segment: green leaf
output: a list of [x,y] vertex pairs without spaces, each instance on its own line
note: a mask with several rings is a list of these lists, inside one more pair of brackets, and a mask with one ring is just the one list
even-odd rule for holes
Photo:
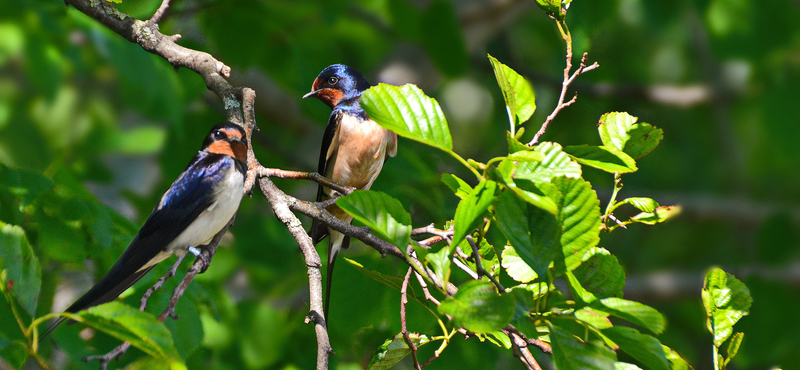
[[449,282],[450,273],[451,269],[451,248],[443,247],[438,252],[434,253],[430,253],[425,256],[425,260],[430,263],[433,267],[434,272],[440,277],[445,285]]
[[641,211],[648,213],[653,213],[659,205],[656,201],[650,198],[642,197],[632,197],[624,200],[619,203],[627,203],[632,205]]
[[454,229],[453,240],[458,243],[475,229],[483,223],[483,217],[489,207],[495,199],[495,193],[497,189],[497,183],[493,181],[482,179],[480,183],[459,203],[454,216]]
[[671,370],[661,344],[657,339],[649,335],[642,334],[637,330],[632,328],[620,326],[615,326],[604,330],[603,328],[602,333],[612,340],[626,353],[644,365],[649,369],[660,370]]
[[[412,352],[401,333],[391,338],[387,339],[374,353],[367,370],[385,370],[392,367]],[[423,345],[429,343],[430,339],[426,335],[413,334],[409,334],[412,343],[418,348]]]
[[536,109],[534,92],[530,83],[515,71],[488,54],[489,59],[494,71],[498,84],[502,91],[510,121],[514,122],[516,117],[516,124],[521,125],[529,119]]
[[630,138],[625,145],[623,151],[632,157],[637,160],[641,158],[653,150],[660,142],[663,138],[663,131],[647,123],[635,123],[629,130],[629,134]]
[[622,362],[615,362],[614,366],[615,370],[642,370],[641,368],[633,364]]
[[502,266],[510,277],[515,280],[522,283],[527,283],[536,279],[538,275],[531,268],[531,267],[520,258],[513,246],[506,245],[502,253]]
[[380,238],[401,248],[405,248],[409,244],[411,229],[411,217],[398,200],[382,192],[358,190],[352,193],[337,199],[336,204],[345,211],[352,215],[355,219],[368,227]]
[[398,276],[390,275],[386,274],[376,271],[368,269],[358,262],[348,258],[344,256],[344,260],[354,267],[359,271],[368,277],[393,289],[399,291],[401,290],[403,278]]
[[3,362],[8,364],[11,368],[18,369],[22,369],[27,359],[28,353],[26,343],[20,340],[15,340],[0,349],[0,358]]
[[667,325],[664,316],[659,312],[653,308],[638,302],[623,299],[614,297],[609,297],[598,300],[590,306],[597,310],[609,313],[612,315],[638,325],[656,334],[662,333]]
[[496,174],[499,181],[518,196],[522,200],[546,211],[556,216],[558,211],[554,200],[546,195],[539,187],[546,187],[548,183],[540,183],[538,185],[527,179],[519,179],[515,180],[513,177],[517,164],[509,158],[517,158],[517,163],[524,162],[526,158],[532,160],[542,153],[528,151],[526,152],[518,152],[501,161],[495,170],[490,171],[491,176]]
[[583,258],[583,262],[573,272],[581,286],[598,298],[615,297],[622,297],[622,292],[625,285],[625,273],[616,257],[606,250],[602,248],[595,247],[586,252]]
[[507,151],[511,154],[521,151],[528,151],[532,150],[532,148],[522,143],[512,135],[510,131],[506,131],[509,150]]
[[598,299],[591,293],[582,287],[581,285],[575,277],[572,271],[567,270],[565,274],[569,289],[573,297],[576,301],[576,307],[581,307],[592,303]]
[[2,229],[0,233],[0,271],[6,270],[5,281],[12,294],[29,315],[35,316],[41,285],[41,268],[37,258],[27,239],[24,231],[21,227],[0,223]]
[[564,16],[562,12],[562,0],[536,0],[537,5],[550,16],[558,20],[562,20]]
[[562,150],[570,155],[571,158],[581,164],[597,168],[610,173],[622,173],[635,172],[637,168],[634,160],[622,151],[609,146],[601,146],[580,145],[566,147]]
[[135,361],[125,366],[123,370],[173,370],[186,369],[185,365],[178,363],[167,363],[160,359],[152,357],[141,357]]
[[564,267],[568,270],[574,270],[581,262],[586,252],[599,243],[600,222],[600,207],[598,198],[590,183],[582,179],[563,177],[553,178],[553,183],[562,196],[557,201],[560,210],[558,220],[563,229],[560,239],[560,243],[564,258]]
[[437,101],[429,97],[415,85],[409,84],[399,87],[384,84],[380,84],[365,91],[360,98],[360,104],[367,112],[369,116],[381,126],[394,132],[401,136],[450,152],[452,151],[452,141],[446,119]]
[[588,307],[585,307],[575,311],[575,318],[585,323],[590,325],[596,329],[602,330],[603,329],[610,328],[613,326],[607,315],[596,311]]
[[598,129],[601,139],[605,146],[613,147],[624,152],[634,159],[639,159],[654,149],[663,137],[663,131],[646,123],[636,123],[638,118],[630,115],[625,112],[611,112],[603,115],[600,119]]
[[466,182],[456,176],[452,174],[447,173],[443,173],[441,177],[442,182],[443,182],[453,191],[455,195],[461,199],[465,199],[469,195],[473,188],[469,186]]
[[108,138],[109,142],[104,146],[115,152],[126,154],[151,154],[159,152],[162,148],[166,140],[166,132],[163,127],[155,126],[141,126],[125,132],[118,132]]
[[718,268],[711,268],[706,275],[702,295],[703,302],[706,312],[708,329],[714,336],[714,345],[718,347],[731,336],[734,324],[744,316],[748,315],[752,300],[749,290],[744,284],[733,276]]
[[558,236],[561,228],[557,219],[550,213],[521,201],[513,192],[505,191],[498,197],[494,205],[498,227],[512,245],[519,256],[538,276],[542,276],[561,249]]
[[0,163],[0,188],[4,189],[14,195],[21,198],[19,205],[20,209],[30,204],[43,193],[51,189],[54,185],[53,181],[35,172],[22,169],[15,169],[6,167]]
[[514,298],[509,294],[498,294],[491,283],[475,280],[463,284],[455,295],[444,300],[438,308],[440,313],[451,315],[458,326],[477,333],[487,333],[502,329],[509,323],[514,313],[515,305]]
[[681,206],[660,206],[655,208],[653,212],[643,212],[632,217],[631,216],[631,221],[644,224],[651,225],[664,222],[678,215],[681,210]]
[[515,173],[514,178],[528,179],[534,182],[549,182],[553,177],[562,176],[576,178],[581,177],[581,166],[570,158],[567,154],[563,152],[562,148],[559,144],[550,142],[542,142],[533,149],[545,155],[542,161],[534,162],[520,162]]
[[590,370],[594,369],[613,370],[616,359],[616,355],[612,350],[601,343],[592,342],[588,343],[583,342],[567,331],[558,326],[549,323],[553,360],[556,369],[561,370]]
[[181,362],[179,355],[173,344],[172,338],[169,330],[150,313],[144,312],[116,301],[93,307],[79,313],[77,320],[93,328],[104,332],[120,340],[127,342],[151,356],[159,358],[171,364]]
[[744,333],[738,332],[733,335],[728,343],[727,347],[726,352],[728,356],[726,360],[726,363],[736,356],[740,347],[744,337]]
[[692,368],[678,353],[669,347],[662,345],[665,354],[667,359],[670,363],[671,367],[670,366],[671,370],[691,370]]

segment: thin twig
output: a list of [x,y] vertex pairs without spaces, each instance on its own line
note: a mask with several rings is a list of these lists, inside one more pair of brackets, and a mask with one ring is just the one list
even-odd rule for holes
[[155,24],[159,22],[165,13],[169,6],[170,0],[163,0],[161,5],[160,6],[153,15],[148,21],[148,23],[150,23]]
[[182,254],[177,257],[175,262],[165,275],[160,278],[154,285],[147,289],[147,290],[143,295],[140,301],[140,311],[144,311],[146,307],[148,301],[150,297],[156,290],[160,289],[164,282],[169,279],[175,276],[177,269],[182,262],[186,256],[186,254]]
[[505,292],[505,288],[500,284],[498,280],[487,271],[483,268],[480,256],[479,250],[472,236],[467,234],[466,238],[472,249],[473,254],[478,274],[488,277],[498,290],[499,294]]
[[408,288],[410,277],[413,271],[413,268],[409,267],[402,284],[401,289],[401,304],[400,308],[401,326],[401,332],[405,341],[411,352],[414,365],[416,370],[421,370],[421,368],[417,356],[417,349],[410,337],[407,329],[406,306],[408,302],[407,290]]

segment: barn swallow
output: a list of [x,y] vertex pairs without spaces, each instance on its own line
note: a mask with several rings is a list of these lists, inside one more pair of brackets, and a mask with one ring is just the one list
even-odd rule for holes
[[[244,130],[239,126],[226,121],[213,127],[203,143],[202,149],[194,156],[185,170],[173,183],[163,196],[130,244],[106,275],[86,293],[65,310],[73,313],[114,300],[123,292],[144,276],[157,264],[174,254],[181,255],[188,251],[197,256],[201,253],[198,247],[206,245],[227,225],[237,211],[243,195],[243,186],[246,170],[247,143]],[[49,333],[64,321],[64,316],[50,326],[44,335]]]
[[[323,138],[318,167],[318,173],[338,184],[364,190],[369,189],[379,174],[387,157],[397,155],[397,135],[374,122],[361,107],[359,101],[362,92],[371,86],[359,72],[345,65],[335,64],[326,68],[317,76],[312,85],[312,91],[302,97],[316,97],[332,109]],[[326,289],[325,314],[326,321],[328,316],[332,274],[335,260],[341,249],[349,247],[349,237],[327,227],[315,219],[309,233],[315,245],[330,234],[329,244]],[[334,216],[348,223],[354,218],[334,204],[327,208]],[[332,198],[331,190],[320,185],[318,189],[317,202]]]

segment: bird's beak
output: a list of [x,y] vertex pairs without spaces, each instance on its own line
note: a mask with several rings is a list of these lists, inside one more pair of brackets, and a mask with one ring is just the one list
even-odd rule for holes
[[303,99],[310,97],[315,96],[323,89],[316,89],[318,90],[314,90],[302,96]]

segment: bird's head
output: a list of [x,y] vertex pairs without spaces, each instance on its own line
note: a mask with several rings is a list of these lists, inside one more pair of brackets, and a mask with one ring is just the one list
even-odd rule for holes
[[245,130],[240,126],[230,122],[225,122],[216,125],[213,127],[203,143],[203,148],[212,153],[228,155],[242,162],[246,162],[247,156],[247,144]]
[[359,96],[362,92],[371,86],[362,75],[357,71],[345,65],[339,64],[334,64],[324,69],[313,82],[311,91],[303,96],[303,98],[314,96],[333,109],[340,101],[354,98]]

